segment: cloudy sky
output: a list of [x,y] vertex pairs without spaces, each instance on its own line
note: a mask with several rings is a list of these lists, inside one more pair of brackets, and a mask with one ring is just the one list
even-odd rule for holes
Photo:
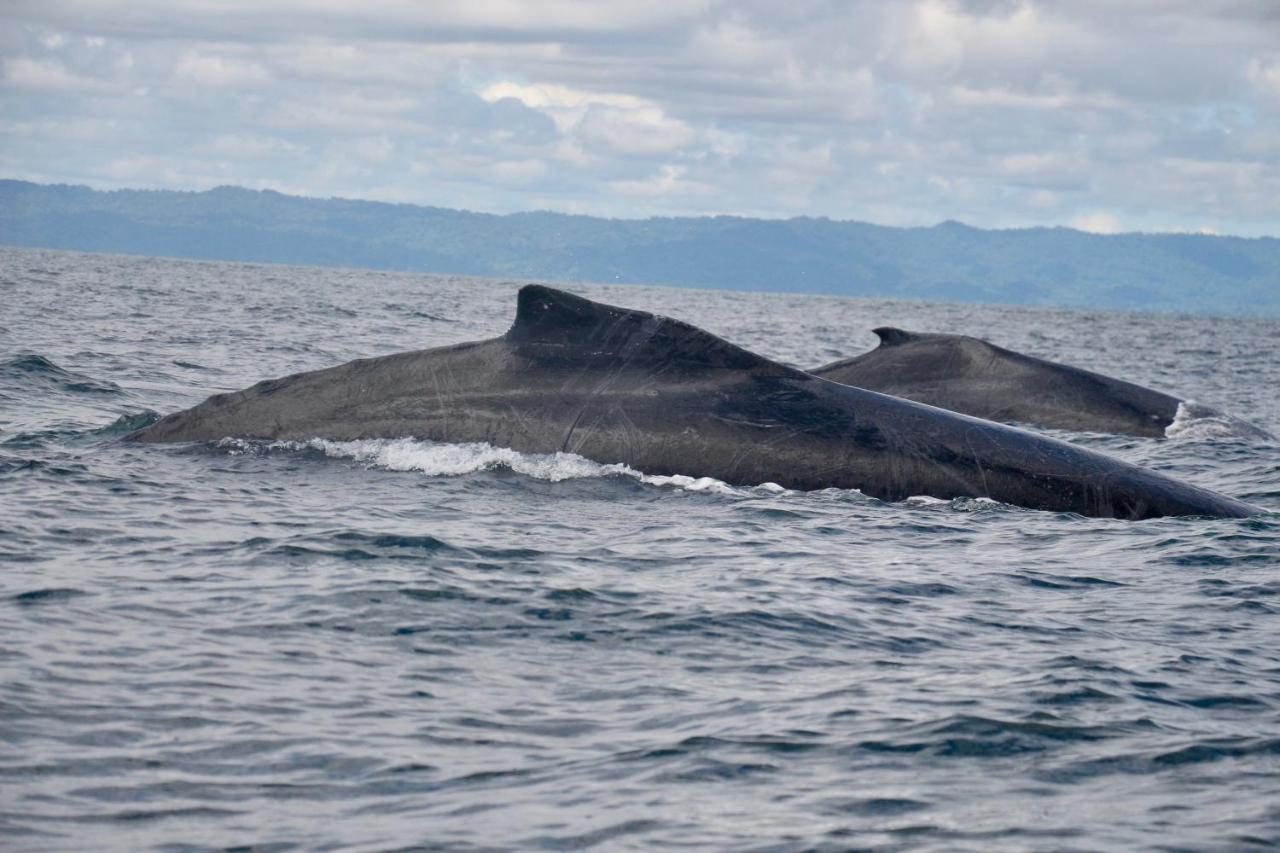
[[1092,230],[1205,231],[1280,236],[1280,0],[539,0],[5,0],[0,5],[0,177],[118,187],[201,189],[228,183],[305,195],[368,198],[500,212],[545,209],[626,217],[728,213],[772,217],[807,215],[921,226],[952,218],[987,228],[1063,224]]

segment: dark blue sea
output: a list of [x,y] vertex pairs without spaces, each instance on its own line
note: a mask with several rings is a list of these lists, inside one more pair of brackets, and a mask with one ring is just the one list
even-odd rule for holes
[[[1237,850],[1280,846],[1280,446],[1209,418],[1180,425],[1171,439],[1059,435],[1274,510],[1250,520],[1097,520],[970,500],[884,503],[850,491],[794,492],[634,471],[567,456],[526,456],[497,448],[402,441],[130,445],[117,438],[152,417],[258,380],[370,356],[494,336],[511,324],[517,281],[0,249],[0,846],[7,850],[1030,850]],[[586,285],[580,294],[686,319],[768,356],[809,367],[872,348],[875,325],[965,333],[1180,394],[1280,434],[1280,322]]]

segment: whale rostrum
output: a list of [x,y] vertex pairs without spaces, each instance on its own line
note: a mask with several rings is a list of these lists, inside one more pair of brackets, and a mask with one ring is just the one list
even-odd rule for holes
[[[910,332],[888,326],[872,330],[881,339],[877,349],[810,370],[815,375],[852,386],[875,391],[990,420],[1070,430],[1163,437],[1177,416],[1183,400],[1130,382],[1009,350],[978,338],[962,335]],[[1231,418],[1239,433],[1269,439],[1265,431]],[[1196,406],[1201,415],[1222,416],[1211,408]]]
[[988,498],[1029,508],[1132,519],[1176,515],[1244,517],[1261,511],[1247,504],[1049,437],[827,380],[758,356],[689,324],[653,314],[604,305],[545,286],[529,284],[519,291],[516,321],[506,335],[493,339],[372,358],[262,382],[244,390],[220,395],[164,418],[130,437],[143,442],[208,441],[229,437],[304,441],[316,437],[337,440],[410,437],[443,442],[482,442],[530,453],[571,452],[602,463],[623,463],[648,473],[708,476],[733,484],[775,483],[792,489],[848,488],[891,502],[914,496]]

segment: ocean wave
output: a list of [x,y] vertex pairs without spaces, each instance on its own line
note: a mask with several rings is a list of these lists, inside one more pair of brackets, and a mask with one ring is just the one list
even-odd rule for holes
[[53,388],[71,393],[116,394],[123,393],[121,387],[114,383],[64,369],[46,357],[33,353],[28,353],[15,356],[0,364],[0,376]]
[[155,423],[161,416],[153,410],[147,409],[140,412],[123,414],[106,426],[85,428],[77,426],[62,428],[57,427],[45,429],[15,432],[0,439],[0,444],[7,448],[33,450],[46,448],[52,444],[60,444],[67,447],[86,446],[121,437]]
[[150,409],[145,409],[139,412],[128,413],[120,415],[115,421],[103,427],[87,431],[85,435],[101,438],[108,438],[126,435],[156,423],[161,417],[160,413]]
[[907,498],[902,502],[907,506],[916,508],[935,509],[944,509],[952,511],[970,513],[999,512],[1032,512],[1025,508],[995,500],[988,497],[958,497],[947,499],[938,498],[926,495],[914,495]]
[[746,497],[760,493],[776,494],[788,491],[775,483],[764,483],[754,487],[735,487],[715,478],[684,475],[649,475],[622,463],[598,463],[576,454],[564,452],[545,454],[525,453],[484,443],[439,443],[409,438],[338,441],[317,438],[304,442],[254,442],[241,439],[225,439],[218,445],[235,453],[254,452],[258,450],[318,451],[331,458],[344,458],[389,471],[415,471],[431,476],[457,476],[503,469],[536,479],[554,482],[584,478],[628,477],[649,485],[676,488],[687,491]]
[[1270,433],[1245,421],[1194,401],[1188,400],[1179,403],[1174,419],[1166,429],[1166,438],[1190,441],[1229,438],[1240,438],[1258,440],[1276,440]]

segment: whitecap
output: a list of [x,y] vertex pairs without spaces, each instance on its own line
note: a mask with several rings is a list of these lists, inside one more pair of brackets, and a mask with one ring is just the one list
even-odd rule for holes
[[748,496],[759,493],[777,494],[788,491],[774,483],[765,483],[753,488],[737,488],[715,478],[683,475],[650,475],[621,463],[598,463],[576,454],[565,452],[543,454],[525,453],[484,443],[438,443],[409,438],[338,441],[317,438],[306,442],[276,442],[269,447],[317,450],[330,457],[351,459],[373,467],[394,471],[417,471],[430,476],[457,476],[484,471],[506,469],[537,479],[558,482],[571,479],[618,476],[629,477],[649,485],[734,496]]
[[1174,419],[1166,429],[1165,434],[1167,438],[1181,440],[1202,440],[1228,438],[1274,439],[1269,433],[1247,422],[1191,400],[1179,402]]

